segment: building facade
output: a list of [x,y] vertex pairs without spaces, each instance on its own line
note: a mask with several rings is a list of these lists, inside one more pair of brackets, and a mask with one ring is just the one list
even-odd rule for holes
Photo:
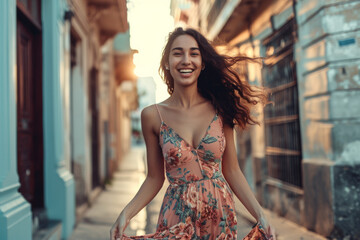
[[356,106],[360,105],[359,44],[360,2],[348,0],[337,1],[307,0],[293,0],[249,1],[234,0],[192,1],[172,1],[174,17],[183,25],[193,27],[199,30],[211,40],[221,53],[231,55],[244,55],[252,57],[264,57],[263,64],[241,63],[236,66],[239,73],[252,84],[266,87],[270,93],[269,99],[274,103],[254,110],[262,125],[252,127],[238,133],[239,162],[247,176],[251,176],[250,183],[263,206],[309,229],[328,237],[356,239],[360,237],[359,224],[360,187],[358,183],[360,178],[360,161],[359,157],[360,135],[359,129],[360,112]]
[[[0,150],[1,154],[0,165],[0,239],[67,239],[71,234],[76,221],[101,190],[104,183],[110,178],[119,161],[118,146],[123,147],[122,151],[126,151],[121,141],[128,147],[130,139],[117,137],[119,132],[131,132],[128,128],[118,124],[122,121],[130,121],[130,116],[118,115],[136,107],[125,104],[120,100],[123,96],[120,83],[126,80],[135,86],[135,75],[129,74],[118,77],[115,73],[117,68],[124,64],[129,67],[124,72],[133,72],[132,61],[132,51],[128,48],[126,62],[117,62],[113,38],[119,33],[125,34],[129,39],[126,11],[126,1],[98,1],[94,0],[72,1],[10,0],[0,2],[1,16],[0,26],[1,52],[0,93],[1,98],[0,111]],[[124,105],[119,107],[119,101]]]

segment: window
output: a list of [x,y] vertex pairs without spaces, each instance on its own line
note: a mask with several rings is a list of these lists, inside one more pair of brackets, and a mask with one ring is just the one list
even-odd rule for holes
[[264,84],[271,92],[270,99],[273,103],[264,108],[265,128],[266,158],[268,166],[269,177],[298,187],[302,187],[301,160],[301,143],[298,107],[298,94],[296,74],[296,64],[294,60],[294,43],[296,39],[296,24],[293,18],[288,22],[279,30],[263,41],[266,51],[267,58],[264,62],[263,74]]

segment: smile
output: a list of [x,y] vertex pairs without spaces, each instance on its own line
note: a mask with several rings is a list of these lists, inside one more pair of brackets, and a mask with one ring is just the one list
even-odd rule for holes
[[179,72],[182,73],[191,73],[195,70],[191,69],[180,69]]

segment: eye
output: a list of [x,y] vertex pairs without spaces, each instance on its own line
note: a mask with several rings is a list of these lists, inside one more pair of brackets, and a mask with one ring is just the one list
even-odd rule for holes
[[176,56],[180,56],[181,54],[181,52],[174,52],[173,55]]

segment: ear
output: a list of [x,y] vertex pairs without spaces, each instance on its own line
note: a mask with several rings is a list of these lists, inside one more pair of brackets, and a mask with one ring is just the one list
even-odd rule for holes
[[204,70],[205,69],[205,65],[203,63],[201,70]]

